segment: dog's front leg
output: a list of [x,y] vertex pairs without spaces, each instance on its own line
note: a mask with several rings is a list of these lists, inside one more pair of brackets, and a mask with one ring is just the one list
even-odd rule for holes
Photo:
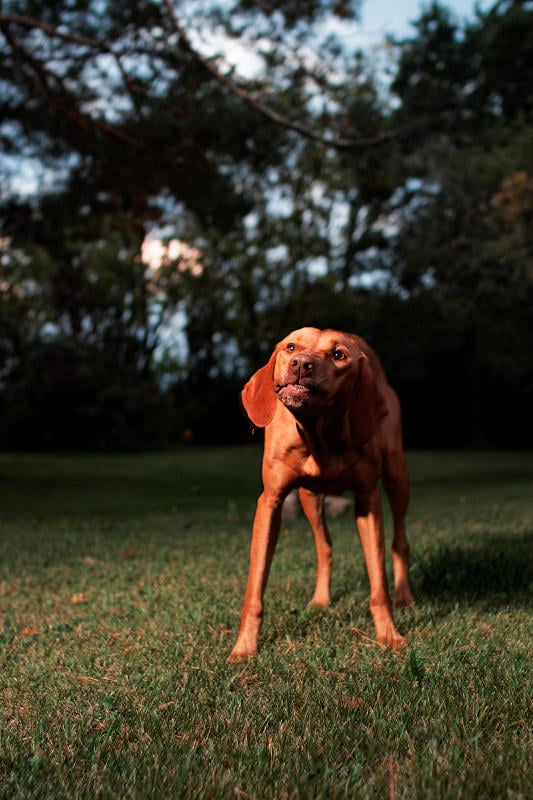
[[385,553],[383,523],[379,492],[376,488],[368,497],[356,498],[356,520],[366,564],[370,587],[370,609],[374,622],[378,642],[394,649],[405,646],[406,642],[396,629],[392,616],[391,605],[385,569]]
[[236,644],[228,660],[232,662],[237,662],[254,655],[257,650],[257,642],[263,619],[263,597],[280,529],[283,497],[278,495],[274,497],[263,492],[258,501],[253,526],[248,579],[242,611],[240,629]]

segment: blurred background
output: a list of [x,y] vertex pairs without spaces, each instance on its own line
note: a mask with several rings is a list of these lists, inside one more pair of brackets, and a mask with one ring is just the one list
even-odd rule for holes
[[176,0],[165,2],[113,0],[3,0],[0,5],[0,449],[40,451],[110,451],[250,441],[250,428],[238,403],[241,386],[287,332],[303,325],[339,328],[360,334],[376,348],[403,403],[405,443],[410,447],[469,446],[532,447],[533,353],[533,4],[524,0],[489,3],[396,3],[390,18],[385,3],[326,0]]

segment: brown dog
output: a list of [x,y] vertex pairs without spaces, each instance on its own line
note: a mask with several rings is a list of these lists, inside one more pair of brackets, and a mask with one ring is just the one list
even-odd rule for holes
[[268,363],[254,374],[242,392],[243,405],[254,425],[266,428],[262,473],[264,489],[258,500],[252,535],[249,573],[238,639],[229,660],[238,661],[255,654],[263,616],[263,596],[279,532],[283,501],[292,488],[298,488],[301,504],[313,531],[317,558],[317,576],[311,606],[326,607],[330,601],[331,542],[324,518],[323,496],[350,490],[354,493],[357,525],[363,549],[370,585],[370,606],[379,642],[393,648],[402,647],[405,641],[395,628],[385,572],[384,537],[378,482],[382,480],[391,506],[394,524],[394,535],[392,548],[396,605],[410,605],[414,602],[408,579],[408,547],[404,522],[409,496],[408,475],[402,447],[399,400],[388,383],[383,369],[375,353],[360,337],[338,331],[303,328],[293,332],[277,345]]

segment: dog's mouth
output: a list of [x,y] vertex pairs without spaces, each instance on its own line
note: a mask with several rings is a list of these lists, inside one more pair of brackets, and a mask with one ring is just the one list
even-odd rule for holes
[[299,404],[308,399],[313,393],[313,387],[309,384],[293,383],[289,383],[284,385],[277,385],[276,390],[278,397],[284,404],[291,405],[295,403]]

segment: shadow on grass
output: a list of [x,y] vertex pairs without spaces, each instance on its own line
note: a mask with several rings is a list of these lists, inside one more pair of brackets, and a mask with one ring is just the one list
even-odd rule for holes
[[415,594],[420,598],[440,599],[500,605],[519,605],[523,607],[531,604],[533,587],[533,571],[531,554],[533,550],[533,534],[494,537],[479,544],[473,543],[462,545],[443,545],[423,559],[413,564],[414,570]]

